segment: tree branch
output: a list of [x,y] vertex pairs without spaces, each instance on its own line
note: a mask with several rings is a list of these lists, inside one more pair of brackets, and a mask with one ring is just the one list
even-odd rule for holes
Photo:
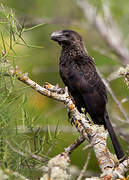
[[39,179],[41,180],[57,179],[66,180],[71,180],[71,176],[69,171],[70,161],[70,160],[68,155],[69,154],[64,152],[56,156],[49,161],[47,166],[48,166],[47,172],[44,174],[42,178]]
[[65,148],[65,152],[68,153],[69,156],[73,151],[74,150],[82,143],[85,141],[85,137],[81,135],[82,136],[78,137],[78,139],[72,143],[69,147]]
[[[20,72],[17,67],[15,68],[8,69],[4,75],[9,76],[14,76],[20,81],[26,84],[35,90],[39,93],[46,96],[64,103],[66,107],[69,111],[73,120],[74,125],[75,123],[76,128],[81,135],[79,142],[80,143],[76,142],[74,147],[85,140],[83,138],[87,139],[92,146],[99,164],[99,166],[104,176],[112,173],[115,166],[114,158],[107,147],[106,141],[107,139],[108,134],[105,130],[103,126],[94,125],[90,123],[90,121],[87,116],[86,116],[78,111],[71,99],[68,93],[68,92],[67,88],[63,89],[56,86],[54,86],[48,83],[46,83],[44,87],[43,87],[39,85],[35,82],[30,79],[27,75]],[[64,153],[57,156],[55,158],[60,159],[61,156],[63,159],[67,159],[66,156],[70,155],[70,150],[68,154],[68,148],[67,151]],[[127,168],[121,165],[121,169],[122,167],[121,173],[123,173]],[[51,158],[50,162],[54,163],[54,162]],[[4,65],[6,65],[6,62],[4,62]],[[124,161],[125,163],[126,165],[126,161]]]
[[106,171],[112,167],[113,169],[114,165],[114,164],[111,153],[109,151],[106,144],[107,134],[107,133],[104,129],[104,128],[97,125],[92,125],[87,117],[83,114],[79,113],[69,96],[67,88],[65,88],[65,93],[62,94],[61,90],[62,89],[47,83],[44,87],[42,87],[35,82],[30,79],[26,74],[22,74],[17,68],[15,69],[11,69],[6,75],[16,76],[18,80],[28,85],[35,90],[41,94],[64,103],[70,112],[73,119],[76,127],[80,134],[84,136],[92,145],[97,158],[99,163],[100,169],[101,167],[102,172]]
[[76,0],[77,4],[82,10],[83,11],[86,18],[93,26],[95,26],[98,31],[102,37],[109,46],[116,54],[119,58],[120,62],[125,65],[125,64],[129,64],[129,53],[128,49],[124,43],[123,42],[122,34],[121,33],[117,25],[114,21],[111,15],[110,9],[109,8],[106,2],[105,1],[103,5],[104,19],[103,19],[101,15],[97,13],[97,9],[93,6],[87,1],[83,0]]

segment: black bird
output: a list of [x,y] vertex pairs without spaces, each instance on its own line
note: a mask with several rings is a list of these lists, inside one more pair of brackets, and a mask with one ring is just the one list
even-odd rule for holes
[[68,88],[68,90],[70,94],[73,98],[76,106],[80,113],[81,111],[82,113],[81,109],[84,108],[86,113],[88,112],[90,116],[94,123],[100,125],[104,125],[105,129],[108,129],[117,157],[121,163],[125,158],[125,156],[123,151],[120,145],[112,126],[106,109],[107,97],[106,89],[104,84],[97,72],[95,66],[94,61],[88,54],[83,44],[83,42],[81,36],[76,32],[72,30],[64,30],[62,31],[57,31],[53,33],[52,32],[51,38],[52,40],[57,41],[62,48],[61,53],[59,66],[60,70],[60,75],[64,83]]

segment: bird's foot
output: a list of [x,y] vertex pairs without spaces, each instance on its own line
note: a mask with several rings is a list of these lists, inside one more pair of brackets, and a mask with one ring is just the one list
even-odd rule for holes
[[85,108],[82,107],[81,110],[81,111],[84,115],[86,111]]
[[65,89],[63,88],[59,88],[59,87],[58,83],[56,86],[54,86],[47,82],[45,82],[45,85],[43,87],[51,91],[52,92],[54,92],[60,94],[64,94],[65,93]]

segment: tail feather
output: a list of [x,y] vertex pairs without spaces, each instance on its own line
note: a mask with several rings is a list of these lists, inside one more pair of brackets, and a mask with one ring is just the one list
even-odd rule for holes
[[116,135],[111,123],[109,119],[109,117],[106,111],[105,114],[105,118],[104,116],[105,122],[105,127],[108,131],[111,139],[112,141],[113,146],[117,157],[120,162],[123,162],[125,159],[125,155],[119,142]]

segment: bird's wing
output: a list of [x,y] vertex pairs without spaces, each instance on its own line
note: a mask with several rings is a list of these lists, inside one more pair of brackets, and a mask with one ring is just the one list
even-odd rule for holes
[[106,104],[107,100],[107,96],[105,86],[97,73],[95,67],[92,65],[94,64],[86,64],[84,63],[77,67],[81,68],[77,70],[77,69],[72,67],[68,75],[66,72],[67,76],[67,77],[65,76],[61,78],[64,79],[64,83],[68,86],[70,92],[74,98],[76,102],[78,109],[81,109],[80,105],[81,106],[85,107],[87,112],[89,113],[93,120],[94,117],[92,116],[103,116],[104,114]]

